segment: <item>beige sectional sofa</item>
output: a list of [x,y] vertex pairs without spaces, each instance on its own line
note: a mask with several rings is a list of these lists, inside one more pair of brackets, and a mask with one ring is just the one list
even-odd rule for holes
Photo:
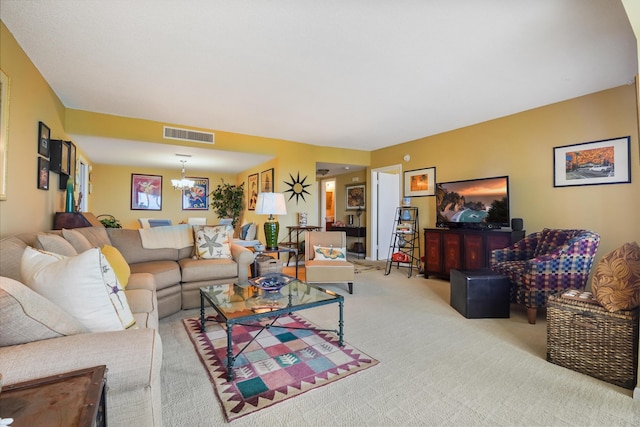
[[[162,426],[161,409],[160,375],[162,359],[162,344],[157,330],[159,317],[164,317],[185,308],[199,307],[199,287],[211,284],[235,282],[244,283],[248,278],[248,268],[254,258],[250,250],[232,244],[232,260],[196,260],[191,257],[191,248],[173,249],[143,249],[138,230],[110,229],[99,227],[73,229],[93,246],[111,245],[117,248],[130,266],[131,274],[125,292],[129,306],[139,328],[118,331],[69,333],[52,328],[44,330],[45,339],[32,339],[28,342],[0,347],[0,370],[7,385],[98,365],[107,365],[107,421],[110,426]],[[20,263],[26,246],[39,247],[38,235],[51,234],[61,236],[65,230],[42,233],[29,233],[0,239],[0,322],[3,328],[13,319],[15,324],[14,312],[23,315],[20,304],[9,290],[22,285],[13,281],[21,282]],[[41,326],[26,314],[30,324]],[[8,333],[0,327],[0,336]]]

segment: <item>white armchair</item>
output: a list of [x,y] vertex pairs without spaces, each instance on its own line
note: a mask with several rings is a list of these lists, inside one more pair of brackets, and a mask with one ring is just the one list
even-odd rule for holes
[[353,294],[353,283],[355,274],[353,265],[346,260],[346,233],[342,231],[307,231],[305,234],[305,272],[306,282],[311,283],[347,283],[349,293]]

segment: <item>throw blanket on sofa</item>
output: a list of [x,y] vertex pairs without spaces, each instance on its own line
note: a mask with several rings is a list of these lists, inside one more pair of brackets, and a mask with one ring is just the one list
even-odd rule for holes
[[180,249],[194,245],[193,233],[190,225],[184,224],[179,225],[139,229],[143,247],[149,249],[169,248]]

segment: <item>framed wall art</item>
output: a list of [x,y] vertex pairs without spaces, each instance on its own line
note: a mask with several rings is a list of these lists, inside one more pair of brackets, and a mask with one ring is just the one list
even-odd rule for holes
[[39,122],[38,143],[38,154],[39,154],[49,159],[50,153],[50,149],[49,145],[50,139],[50,130],[48,126],[42,122]]
[[259,177],[258,173],[248,175],[248,202],[247,204],[248,210],[255,210],[257,202],[257,198],[259,189],[258,183]]
[[365,209],[365,194],[366,186],[363,184],[359,185],[350,185],[346,186],[346,202],[345,209],[350,210]]
[[162,210],[162,176],[156,175],[132,174],[131,181],[131,210]]
[[37,156],[38,162],[37,187],[38,189],[49,190],[49,161],[43,157]]
[[412,197],[435,196],[435,186],[436,168],[434,167],[412,170],[404,172],[404,197]]
[[209,178],[187,177],[189,179],[194,181],[194,185],[190,188],[182,191],[183,195],[182,200],[182,210],[208,210],[209,204]]
[[554,187],[626,183],[631,183],[630,144],[630,136],[558,147],[554,147]]
[[260,173],[260,192],[274,192],[274,170],[275,169],[271,168]]

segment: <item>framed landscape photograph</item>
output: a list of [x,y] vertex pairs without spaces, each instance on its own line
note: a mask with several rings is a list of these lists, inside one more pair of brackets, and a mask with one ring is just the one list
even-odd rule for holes
[[49,159],[50,153],[50,149],[49,145],[50,139],[50,130],[48,126],[42,122],[39,122],[38,143],[38,154],[39,154]]
[[274,169],[272,168],[261,172],[260,177],[260,192],[274,192]]
[[162,202],[161,198],[162,194],[162,176],[156,175],[132,174],[131,181],[131,210],[162,210]]
[[350,185],[346,186],[346,209],[349,210],[365,209],[365,194],[366,186],[363,184],[359,185]]
[[37,187],[38,189],[49,190],[49,162],[47,159],[37,156],[38,164]]
[[182,210],[208,210],[209,204],[209,178],[189,177],[186,178],[194,181],[193,187],[183,190],[182,205]]
[[404,197],[412,197],[435,196],[435,179],[436,171],[435,167],[426,168],[407,171],[404,172]]
[[554,148],[554,187],[627,183],[631,183],[630,144],[630,136],[584,143],[564,146]]
[[247,205],[249,210],[255,210],[257,202],[258,191],[259,189],[258,183],[259,177],[258,173],[256,173],[248,176],[248,201]]

